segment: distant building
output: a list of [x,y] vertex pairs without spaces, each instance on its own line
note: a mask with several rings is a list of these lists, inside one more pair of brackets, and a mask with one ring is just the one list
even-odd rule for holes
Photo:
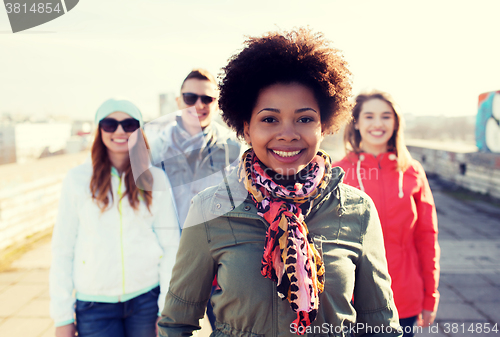
[[89,121],[80,120],[76,120],[72,122],[71,136],[85,136],[90,135],[93,128],[93,123]]
[[66,141],[66,145],[64,151],[65,154],[71,154],[80,152],[84,150],[88,145],[90,141],[90,136],[79,136],[75,135],[77,136],[72,136]]
[[17,163],[22,163],[31,160],[40,158],[44,153],[44,157],[52,153],[61,152],[66,148],[66,143],[71,135],[72,123],[22,123],[15,125],[16,159]]
[[174,112],[178,110],[178,108],[175,100],[176,96],[174,92],[170,92],[168,93],[160,94],[159,97],[159,108],[160,116],[163,116]]
[[15,131],[14,124],[8,122],[0,124],[0,165],[3,164],[13,163],[16,162],[16,156],[15,135]]
[[405,138],[410,139],[420,139],[446,141],[455,141],[474,145],[474,138],[475,116],[454,116],[448,117],[443,115],[437,116],[425,116],[405,115],[404,117],[406,126],[405,131]]
[[72,126],[71,133],[71,137],[67,140],[65,149],[65,153],[68,154],[80,152],[87,148],[87,146],[91,143],[91,139],[92,135],[91,132],[93,128],[91,122],[87,121],[73,121]]
[[169,123],[175,119],[175,113],[178,109],[175,99],[176,98],[175,93],[171,92],[170,93],[160,94],[159,97],[159,106],[160,116],[150,121],[146,121],[144,127],[144,131],[146,135],[148,142],[151,144],[165,127]]
[[65,123],[57,122],[55,123],[6,123],[0,124],[0,164],[15,163],[22,163],[40,158],[57,154],[65,153],[68,141],[72,134],[72,123]]

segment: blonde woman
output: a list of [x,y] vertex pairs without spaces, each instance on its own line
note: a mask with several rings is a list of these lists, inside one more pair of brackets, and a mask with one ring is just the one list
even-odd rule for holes
[[353,110],[353,119],[345,130],[346,157],[334,165],[340,166],[345,172],[344,182],[365,192],[372,198],[377,208],[383,230],[387,261],[396,305],[405,336],[411,336],[415,320],[419,325],[428,326],[434,322],[439,300],[438,284],[439,280],[439,246],[437,240],[438,231],[436,211],[432,194],[422,165],[412,158],[404,143],[402,117],[389,94],[377,90],[358,95]]

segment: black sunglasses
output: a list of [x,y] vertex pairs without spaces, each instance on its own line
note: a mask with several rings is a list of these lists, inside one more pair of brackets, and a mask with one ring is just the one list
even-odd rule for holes
[[115,132],[118,127],[118,125],[121,125],[124,131],[127,132],[133,132],[137,130],[140,126],[140,122],[136,119],[132,118],[125,119],[121,121],[111,118],[103,118],[99,123],[100,128],[104,131],[107,132],[112,133],[110,132]]
[[192,93],[182,93],[183,99],[186,105],[193,105],[197,102],[198,98],[201,98],[201,102],[204,104],[208,104],[212,103],[215,99],[215,98],[210,96],[204,95],[199,95]]

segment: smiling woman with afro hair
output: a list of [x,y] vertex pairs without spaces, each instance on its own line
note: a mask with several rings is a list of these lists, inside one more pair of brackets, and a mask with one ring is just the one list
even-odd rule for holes
[[[332,166],[330,156],[319,148],[325,134],[337,131],[349,118],[350,74],[339,51],[331,47],[321,34],[315,34],[306,28],[285,33],[268,33],[261,37],[248,39],[243,50],[231,58],[223,70],[219,103],[225,122],[251,146],[242,156],[239,167],[228,174],[221,170],[221,183],[200,193],[191,200],[191,206],[184,227],[162,319],[158,323],[160,336],[186,336],[197,330],[207,302],[211,301],[216,319],[215,330],[211,336],[230,337],[313,335],[347,336],[354,326],[356,335],[385,336],[400,336],[397,313],[392,297],[380,223],[373,202],[361,191],[343,184],[343,170]],[[216,275],[218,286],[211,296],[211,285]]]
[[223,120],[234,129],[239,137],[243,137],[243,130],[244,122],[249,122],[255,104],[259,93],[263,89],[273,84],[280,83],[299,83],[311,89],[314,93],[320,109],[322,129],[325,134],[337,132],[351,118],[350,110],[351,106],[348,100],[351,94],[350,73],[338,49],[331,47],[329,41],[325,39],[321,33],[314,33],[308,29],[302,28],[286,33],[270,32],[261,37],[252,37],[245,41],[246,46],[242,51],[231,58],[227,66],[223,68],[222,81],[219,86],[220,90],[219,106],[222,111]]

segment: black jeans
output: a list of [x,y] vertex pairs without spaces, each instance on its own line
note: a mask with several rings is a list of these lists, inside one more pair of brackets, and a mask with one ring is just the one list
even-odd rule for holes
[[404,318],[400,318],[399,321],[404,333],[403,336],[404,337],[412,337],[414,336],[413,329],[417,316],[411,316],[413,317]]

